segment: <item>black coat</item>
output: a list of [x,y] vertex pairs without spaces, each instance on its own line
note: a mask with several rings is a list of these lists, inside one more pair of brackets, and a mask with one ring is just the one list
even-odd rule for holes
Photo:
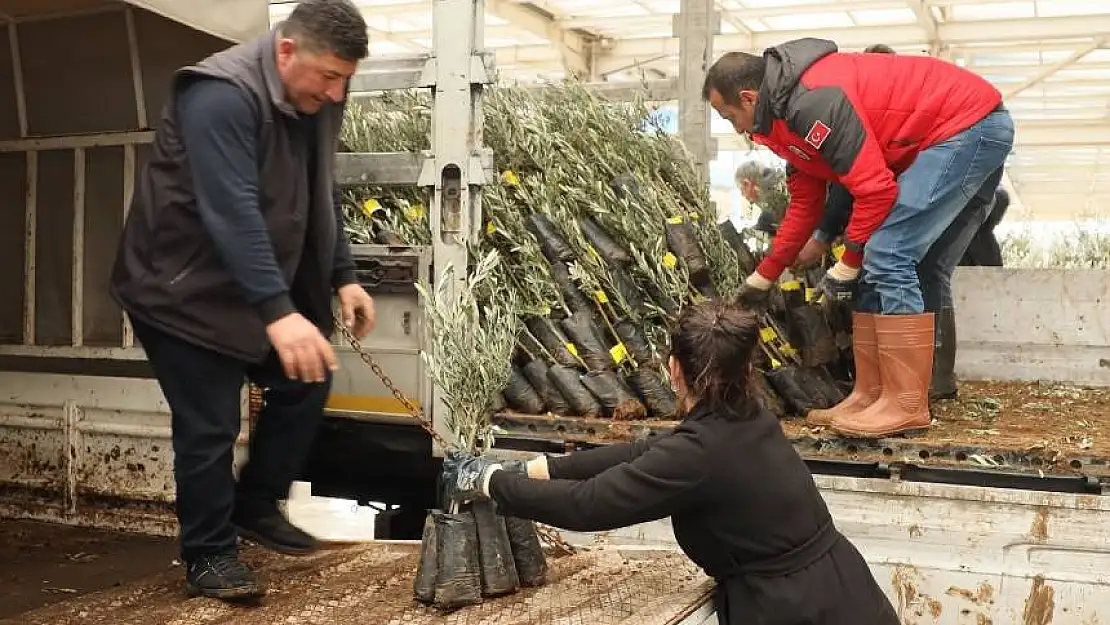
[[601,531],[671,517],[676,540],[686,554],[718,582],[716,601],[721,625],[899,625],[894,609],[877,584],[861,555],[837,530],[807,468],[771,414],[751,404],[743,410],[749,416],[740,420],[697,411],[672,431],[644,442],[621,444],[549,458],[550,481],[536,480],[499,470],[491,477],[490,494],[506,515],[527,518],[573,531]]
[[963,266],[1003,266],[1003,259],[1000,244],[994,231],[1004,217],[1010,203],[1009,194],[1003,189],[998,189],[996,193],[987,218],[976,233],[965,252],[959,264]]

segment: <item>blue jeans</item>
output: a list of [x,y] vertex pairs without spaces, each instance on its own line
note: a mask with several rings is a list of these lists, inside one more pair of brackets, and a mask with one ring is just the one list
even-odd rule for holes
[[930,282],[930,307],[951,304],[950,278],[968,244],[983,221],[1001,177],[1005,160],[1013,146],[1014,128],[1010,113],[1001,107],[970,128],[920,153],[912,165],[898,177],[898,196],[890,213],[865,246],[859,306],[860,311],[887,314],[920,314],[926,311],[921,282]]

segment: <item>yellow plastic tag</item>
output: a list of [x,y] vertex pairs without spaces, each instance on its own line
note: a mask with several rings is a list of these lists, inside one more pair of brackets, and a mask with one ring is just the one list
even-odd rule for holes
[[781,367],[782,366],[780,362],[776,359],[772,358],[771,361],[772,369],[777,369]]
[[374,212],[382,210],[382,206],[377,199],[372,198],[365,201],[362,207],[364,214],[368,217],[372,217]]
[[609,302],[607,296],[603,290],[597,290],[595,293],[596,300],[600,303],[605,304]]
[[784,291],[791,291],[800,290],[801,286],[800,282],[796,280],[789,281],[785,281],[780,285],[780,289]]
[[674,225],[678,225],[683,223],[683,218],[680,216],[676,216],[674,217],[668,218],[667,223]]
[[486,232],[488,234],[494,234],[497,230],[497,226],[496,228],[495,224],[491,221],[487,223]]
[[415,204],[405,210],[405,216],[411,220],[417,220],[422,219],[425,215],[425,207],[421,204]]
[[628,358],[627,348],[621,343],[619,343],[610,350],[610,355],[615,363],[619,364]]
[[805,299],[807,303],[813,301],[817,298],[818,294],[818,290],[815,288],[806,288],[805,293]]
[[568,342],[566,345],[567,350],[573,355],[577,357],[579,354],[576,347],[573,343]]
[[663,257],[662,261],[665,266],[670,269],[674,269],[677,264],[677,259],[673,253],[667,252]]
[[835,259],[838,261],[840,260],[846,248],[843,244],[838,244],[832,247],[832,251]]
[[760,329],[760,335],[761,339],[765,342],[769,342],[773,340],[778,336],[774,329],[770,327],[765,327]]
[[789,357],[798,356],[798,351],[790,345],[787,345],[782,348],[783,355]]
[[519,186],[520,180],[516,173],[510,170],[506,170],[502,175],[502,178],[505,184],[512,186]]

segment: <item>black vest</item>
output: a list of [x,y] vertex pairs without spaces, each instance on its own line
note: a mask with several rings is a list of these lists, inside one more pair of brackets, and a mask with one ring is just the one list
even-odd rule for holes
[[284,90],[276,69],[276,30],[259,38],[215,54],[193,66],[182,68],[175,74],[171,94],[158,122],[148,163],[139,173],[111,279],[111,293],[123,308],[139,320],[186,341],[240,359],[257,362],[265,358],[271,348],[263,322],[223,264],[197,210],[186,149],[182,143],[174,102],[183,78],[202,76],[229,81],[249,94],[258,107],[258,160],[260,176],[260,209],[265,220],[278,265],[290,287],[299,272],[297,307],[319,326],[326,336],[331,336],[330,302],[337,227],[333,205],[334,163],[345,104],[328,104],[316,114],[316,171],[306,179],[309,157],[303,146],[294,144],[281,116],[298,116],[284,98]]

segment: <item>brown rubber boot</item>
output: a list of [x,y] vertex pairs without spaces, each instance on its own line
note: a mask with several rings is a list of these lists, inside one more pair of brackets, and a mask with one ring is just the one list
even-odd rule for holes
[[918,433],[928,428],[931,422],[928,398],[933,367],[934,341],[934,313],[915,315],[876,315],[875,322],[880,371],[883,385],[881,397],[865,410],[835,418],[831,427],[841,435],[860,438],[879,438],[900,434]]
[[878,366],[878,351],[875,330],[875,314],[854,312],[852,316],[853,322],[852,345],[855,370],[855,382],[852,392],[843,400],[832,408],[811,410],[806,416],[806,424],[811,426],[828,427],[836,416],[858,412],[868,407],[878,399],[881,393],[882,383]]

